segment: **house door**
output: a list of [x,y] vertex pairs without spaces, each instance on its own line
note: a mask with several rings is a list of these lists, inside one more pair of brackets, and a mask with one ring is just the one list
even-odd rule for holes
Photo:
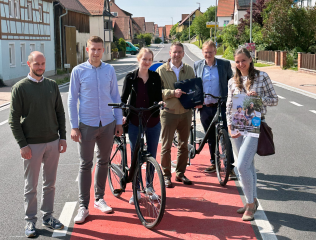
[[65,47],[66,53],[65,64],[70,64],[70,69],[74,68],[77,64],[77,59],[76,40],[76,29],[75,27],[65,26],[65,37],[66,43]]

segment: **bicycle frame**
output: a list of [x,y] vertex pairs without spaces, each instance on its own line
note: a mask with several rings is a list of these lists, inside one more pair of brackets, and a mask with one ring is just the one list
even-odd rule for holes
[[[223,103],[221,100],[222,99],[219,99],[218,108],[217,106],[217,111],[213,119],[206,132],[204,137],[201,142],[197,142],[196,139],[196,114],[194,110],[193,117],[193,126],[191,126],[191,128],[193,127],[193,138],[190,143],[193,145],[194,152],[192,158],[194,158],[196,154],[200,154],[200,153],[202,150],[207,141],[208,137],[210,133],[211,128],[215,125],[216,136],[217,136],[218,128],[222,128],[223,124],[222,118],[221,107]],[[199,145],[198,149],[196,148],[196,144],[200,144]],[[189,164],[190,166],[190,162],[191,158],[189,158]]]

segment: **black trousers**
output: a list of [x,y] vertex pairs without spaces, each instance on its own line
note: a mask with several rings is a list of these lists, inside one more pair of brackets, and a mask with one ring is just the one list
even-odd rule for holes
[[[211,107],[207,107],[203,104],[203,108],[200,109],[200,116],[201,122],[205,132],[206,132],[213,119],[216,114],[217,110],[216,106]],[[216,141],[215,126],[211,128],[210,133],[210,134],[207,140],[208,140],[209,147],[211,159],[211,164],[215,164],[215,155]],[[227,127],[226,114],[226,105],[224,104],[221,108],[223,124],[224,128],[228,131]],[[232,155],[231,159],[231,163],[234,163],[234,158]],[[234,166],[232,166],[233,170]]]

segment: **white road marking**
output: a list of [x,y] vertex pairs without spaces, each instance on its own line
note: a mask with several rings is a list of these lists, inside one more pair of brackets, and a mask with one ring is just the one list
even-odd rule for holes
[[304,105],[301,105],[301,104],[291,101],[289,102],[293,104],[293,105],[300,106],[300,107]]
[[[254,216],[254,220],[257,226],[263,240],[277,240],[277,238],[269,221],[260,203],[259,199],[257,199],[259,203],[258,209],[257,210]],[[238,171],[239,170],[235,169],[235,172],[240,186],[242,187],[242,184],[239,177]],[[235,151],[233,151],[233,153],[235,161],[236,163],[237,156],[235,153]],[[243,192],[243,187],[242,190]]]
[[161,51],[158,51],[158,52],[154,57],[155,59],[158,54],[159,54],[164,47],[159,50]]
[[64,224],[64,229],[62,230],[54,230],[52,237],[54,237],[54,238],[66,236],[67,232],[72,216],[77,204],[77,202],[66,202],[64,207],[60,215],[59,220],[60,222]]
[[283,97],[279,95],[278,96],[277,94],[278,98],[283,99],[287,99]]
[[10,108],[10,104],[4,107],[1,107],[0,110],[1,111],[5,110],[9,108]]
[[195,62],[189,55],[185,52],[186,56],[192,61]]
[[0,123],[0,126],[5,124],[9,121],[7,120],[4,121]]
[[316,114],[316,110],[308,110],[311,112],[315,114]]

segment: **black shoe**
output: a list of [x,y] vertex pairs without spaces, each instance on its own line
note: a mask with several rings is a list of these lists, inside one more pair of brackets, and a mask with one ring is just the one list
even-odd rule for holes
[[187,178],[187,177],[183,175],[184,176],[180,177],[176,176],[175,179],[176,181],[181,182],[182,182],[186,185],[192,185],[192,181]]
[[173,186],[173,185],[170,178],[165,178],[165,187],[168,188],[172,188]]
[[216,171],[216,167],[213,163],[212,165],[204,170],[204,172],[208,173],[212,173]]

